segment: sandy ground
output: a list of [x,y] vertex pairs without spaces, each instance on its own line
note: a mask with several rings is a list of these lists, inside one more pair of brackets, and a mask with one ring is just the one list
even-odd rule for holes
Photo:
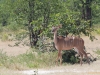
[[83,38],[85,42],[86,51],[90,53],[94,56],[96,56],[96,53],[95,55],[94,51],[99,50],[100,50],[100,36],[98,35],[94,36],[97,38],[93,41],[89,40],[89,38],[85,36]]
[[[45,69],[32,70],[20,71],[14,71],[2,68],[0,68],[0,75],[100,75],[100,67],[99,63],[100,65],[100,60],[98,60],[92,63],[90,64],[92,65],[84,64],[83,65],[83,66],[78,65],[80,64],[73,65],[57,66]],[[16,47],[18,46],[12,47],[7,46],[10,44],[10,45],[14,45],[15,42],[1,42],[0,40],[0,50],[4,50],[2,51],[7,53],[7,55],[12,56],[12,55],[14,56],[25,53],[28,49],[29,51],[29,47],[27,46],[20,46]],[[82,38],[84,39],[87,52],[91,53],[94,57],[98,56],[94,53],[95,50],[100,49],[100,37],[99,35],[95,37],[99,40],[94,40],[93,42],[89,40],[89,38],[85,36]],[[4,72],[1,72],[2,71]]]
[[[6,42],[2,42],[2,41],[0,41],[0,50],[7,53],[6,53],[8,56],[14,56],[25,53],[27,50],[29,50],[29,47],[27,46],[20,45],[20,46],[14,46],[16,41],[6,41]],[[14,47],[13,46],[14,46]]]

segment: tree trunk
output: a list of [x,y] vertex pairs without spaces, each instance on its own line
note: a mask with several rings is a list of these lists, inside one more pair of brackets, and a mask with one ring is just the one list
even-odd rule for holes
[[82,4],[82,19],[86,20],[85,19],[85,4],[83,0],[81,0]]
[[91,12],[91,6],[90,8],[92,0],[86,0],[86,20],[91,20],[89,21],[90,25],[91,28],[91,21],[92,17]]
[[92,17],[91,12],[91,6],[90,8],[92,1],[93,0],[86,0],[85,2],[82,0],[81,0],[82,4],[82,19],[87,20],[85,21],[89,20],[90,26],[90,28],[92,24],[91,21]]
[[34,16],[35,12],[34,11],[34,0],[29,0],[29,18],[28,16],[29,26],[28,24],[29,33],[30,43],[31,47],[36,46],[36,44],[38,40],[38,34],[37,36],[36,32],[33,31],[34,27],[33,28],[33,24],[31,24],[35,17]]

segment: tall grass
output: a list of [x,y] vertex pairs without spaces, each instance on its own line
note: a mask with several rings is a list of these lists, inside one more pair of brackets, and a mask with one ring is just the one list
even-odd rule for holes
[[36,52],[32,50],[29,51],[23,54],[16,56],[7,56],[6,53],[5,53],[2,51],[0,51],[0,66],[3,66],[7,68],[20,70],[24,69],[33,68],[39,68],[50,67],[55,65],[55,60],[57,53],[58,52],[48,52],[50,53],[46,52],[44,53],[40,52]]
[[95,25],[94,24],[95,33],[100,34],[100,23],[99,23]]
[[100,59],[100,49],[99,49],[94,52],[98,55],[98,59]]
[[98,28],[97,30],[96,28],[96,33],[100,35],[100,28]]

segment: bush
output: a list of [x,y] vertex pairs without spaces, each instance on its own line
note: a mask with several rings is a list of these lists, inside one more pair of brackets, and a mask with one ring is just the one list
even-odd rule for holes
[[74,50],[70,50],[68,51],[64,51],[63,56],[62,54],[63,63],[72,63],[73,64],[78,63],[79,59],[80,58],[75,57],[76,52]]

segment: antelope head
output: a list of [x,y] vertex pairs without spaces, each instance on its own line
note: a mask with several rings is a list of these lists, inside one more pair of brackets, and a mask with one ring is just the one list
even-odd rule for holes
[[54,26],[52,27],[52,31],[53,33],[57,32],[57,29],[58,31],[60,27],[61,29],[62,25],[58,25],[60,26]]

